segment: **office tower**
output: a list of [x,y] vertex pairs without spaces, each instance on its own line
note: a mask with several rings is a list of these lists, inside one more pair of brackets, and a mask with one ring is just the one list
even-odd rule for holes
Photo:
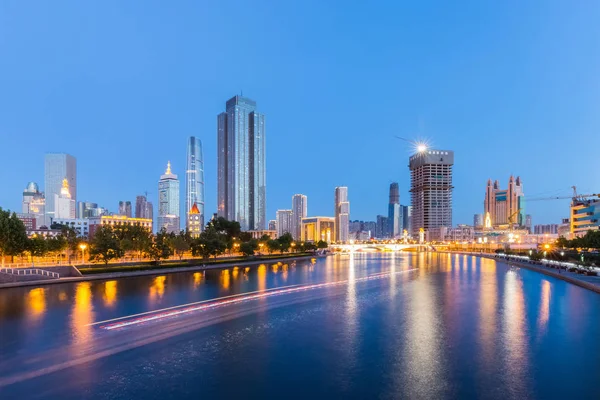
[[481,227],[484,225],[483,214],[474,214],[473,225],[475,227]]
[[76,219],[76,202],[72,198],[70,192],[69,186],[68,179],[64,178],[61,189],[59,194],[54,194],[54,205],[55,209],[52,215],[52,221],[60,219]]
[[389,195],[388,216],[388,234],[390,238],[395,238],[401,235],[402,225],[402,214],[400,204],[399,186],[397,182],[390,183]]
[[375,237],[378,239],[382,239],[387,237],[388,235],[388,218],[385,216],[381,215],[377,215],[376,220],[376,224]]
[[291,232],[295,240],[300,240],[301,234],[301,227],[303,218],[307,217],[307,196],[300,194],[295,194],[292,198],[292,223]]
[[277,229],[277,225],[276,220],[269,220],[268,225],[268,230],[272,231],[276,231]]
[[55,208],[54,200],[56,195],[60,194],[64,179],[67,179],[70,195],[72,200],[76,201],[77,197],[76,160],[74,156],[62,153],[49,153],[45,155],[45,197],[46,201],[45,208],[46,212],[45,225],[50,226],[51,220],[54,216]]
[[403,231],[406,231],[409,235],[412,231],[412,206],[402,206],[403,220]]
[[180,200],[179,181],[176,174],[171,173],[171,165],[169,161],[165,174],[161,175],[159,182],[158,189],[159,206],[158,211],[157,230],[159,231],[165,228],[168,233],[174,232],[179,234],[180,228]]
[[226,111],[218,116],[218,215],[229,220],[239,221],[242,230],[260,230],[265,229],[266,221],[266,176],[265,153],[265,116],[256,112],[256,102],[248,98],[240,96],[235,96],[226,102]]
[[429,240],[440,240],[440,227],[452,227],[452,168],[454,161],[454,155],[453,151],[422,148],[409,158],[409,166],[411,174],[411,182],[412,232],[413,236],[418,235],[420,229],[424,229]]
[[39,228],[45,224],[45,198],[44,193],[40,192],[37,183],[30,181],[23,193],[22,208],[22,213],[30,215],[28,217],[35,219],[35,226]]
[[335,218],[335,238],[336,242],[345,242],[349,240],[349,218],[350,208],[348,198],[348,187],[336,187],[335,190],[334,212]]
[[146,195],[138,195],[136,197],[135,214],[135,218],[152,219],[153,215],[152,208],[152,203],[147,201]]
[[532,216],[528,214],[527,213],[525,220],[525,227],[528,231],[530,234],[532,231]]
[[279,237],[286,233],[291,233],[293,224],[293,214],[292,210],[277,210],[276,214],[277,228],[277,236]]
[[120,201],[119,204],[119,215],[126,216],[130,218],[132,217],[132,205],[130,201]]
[[509,179],[508,190],[500,189],[499,184],[497,180],[492,184],[491,178],[487,183],[484,204],[484,224],[486,228],[498,227],[504,225],[513,225],[524,226],[526,222],[525,219],[525,198],[523,192],[523,186],[520,177],[515,178],[511,175]]
[[77,218],[82,219],[101,216],[110,213],[106,208],[99,207],[97,203],[90,202],[86,202],[79,201],[77,204]]
[[186,188],[186,216],[187,214],[186,226],[187,230],[192,233],[192,236],[198,236],[204,227],[205,212],[204,191],[204,172],[202,150],[202,144],[199,138],[194,137],[190,137],[188,141],[187,150]]

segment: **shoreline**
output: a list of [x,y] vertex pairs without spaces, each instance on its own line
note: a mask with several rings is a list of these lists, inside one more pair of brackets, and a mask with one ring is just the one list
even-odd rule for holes
[[600,294],[600,277],[596,277],[598,283],[594,283],[581,279],[581,275],[563,270],[559,274],[555,269],[547,267],[543,265],[535,264],[531,264],[524,261],[520,261],[512,259],[492,256],[492,255],[461,252],[450,252],[448,253],[485,258],[506,263],[506,264],[516,266],[520,268],[523,268],[549,276],[553,277]]
[[287,260],[292,261],[317,258],[317,255],[303,255],[295,257],[287,257],[258,260],[251,260],[239,262],[212,264],[206,265],[202,264],[183,267],[165,268],[150,269],[135,271],[91,274],[83,275],[80,277],[69,277],[47,280],[38,280],[6,283],[0,284],[0,290],[7,288],[25,287],[34,286],[42,286],[57,284],[82,282],[100,280],[108,280],[153,275],[161,275],[185,272],[195,272],[207,270],[222,269],[226,269],[238,266],[248,266],[272,263],[283,262]]

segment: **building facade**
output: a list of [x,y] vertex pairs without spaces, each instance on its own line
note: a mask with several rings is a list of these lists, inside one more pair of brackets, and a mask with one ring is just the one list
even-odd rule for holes
[[329,217],[308,217],[302,219],[302,224],[301,241],[314,242],[323,241],[329,243],[335,240],[335,230],[336,232],[335,218]]
[[376,219],[376,223],[375,238],[379,239],[383,239],[388,237],[388,228],[389,226],[387,217],[382,215],[377,215]]
[[204,229],[205,219],[204,182],[204,171],[202,149],[202,144],[199,138],[193,137],[188,138],[187,152],[186,187],[186,205],[187,221],[186,226],[187,230],[196,234],[198,226],[200,227],[200,233]]
[[394,182],[390,184],[389,193],[388,216],[388,236],[392,238],[396,238],[400,236],[402,232],[402,211],[400,203],[399,186],[398,182]]
[[295,240],[300,240],[301,235],[302,223],[303,218],[307,217],[307,196],[300,194],[295,194],[292,198],[292,223],[291,232]]
[[520,177],[515,178],[511,175],[509,179],[508,190],[501,189],[497,180],[492,184],[491,178],[487,183],[484,204],[484,224],[486,228],[496,228],[504,225],[525,226],[526,222],[525,213],[525,198],[523,192],[523,186]]
[[483,214],[474,214],[473,225],[475,227],[483,227],[484,223]]
[[35,220],[36,227],[40,227],[45,225],[45,198],[44,193],[40,192],[37,183],[31,181],[23,192],[22,207],[22,213],[33,217]]
[[78,237],[87,238],[89,235],[89,219],[85,218],[63,219],[58,218],[53,220],[53,224],[58,224],[74,229]]
[[45,225],[50,226],[55,210],[55,196],[60,194],[64,179],[67,180],[70,193],[71,199],[77,201],[77,189],[76,158],[68,154],[60,153],[49,153],[45,155],[45,208],[46,212]]
[[600,199],[590,199],[574,198],[571,204],[570,223],[572,237],[573,236],[583,236],[590,230],[600,230]]
[[534,234],[558,234],[558,230],[559,226],[558,224],[540,224],[534,226]]
[[435,228],[452,227],[452,169],[454,162],[454,151],[443,150],[425,149],[411,156],[409,160],[409,165],[411,176],[411,190],[412,221],[411,232],[414,238],[419,234],[420,229],[431,230],[430,240],[440,240],[436,237]]
[[147,201],[147,195],[137,195],[136,198],[135,214],[135,218],[153,219],[153,207],[152,202]]
[[157,230],[159,231],[165,228],[168,233],[174,232],[179,234],[180,228],[180,190],[179,181],[176,174],[173,174],[171,170],[171,165],[169,161],[165,174],[161,175],[158,186],[159,205],[157,223]]
[[292,234],[293,224],[293,210],[277,210],[276,214],[277,228],[277,232],[278,238],[286,233]]
[[412,206],[402,206],[403,220],[403,237],[404,235],[404,231],[405,231],[410,235],[412,231]]
[[67,178],[63,179],[63,183],[59,194],[54,194],[54,213],[52,214],[51,221],[53,222],[58,219],[72,219],[76,218],[76,204],[75,200],[71,197],[69,185]]
[[239,221],[242,230],[261,230],[266,228],[266,171],[265,148],[265,115],[256,112],[256,102],[248,98],[240,96],[235,96],[226,102],[226,111],[218,115],[217,123],[218,171],[217,181],[218,191],[218,215],[229,220]]
[[120,201],[119,204],[119,215],[123,215],[128,217],[131,218],[132,216],[132,203],[129,201]]
[[107,226],[115,228],[116,227],[128,225],[136,226],[140,226],[152,231],[153,225],[152,220],[148,219],[138,218],[129,218],[125,216],[117,215],[103,215],[103,216],[88,218],[89,228],[89,233],[88,237],[92,237],[97,229],[101,226]]
[[348,197],[348,187],[335,187],[335,194],[334,204],[335,226],[336,226],[335,233],[335,241],[340,243],[349,241],[349,221],[350,207]]
[[277,231],[277,224],[276,220],[269,220],[268,225],[268,230],[271,231]]

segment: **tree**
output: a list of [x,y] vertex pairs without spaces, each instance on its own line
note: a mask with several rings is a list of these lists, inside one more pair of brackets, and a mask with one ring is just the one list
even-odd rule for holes
[[110,260],[122,257],[124,254],[120,241],[115,231],[111,227],[102,225],[96,230],[90,242],[90,259],[104,262],[106,266]]
[[171,246],[175,254],[178,255],[180,260],[181,260],[186,252],[190,250],[190,246],[191,238],[189,234],[183,231],[182,230],[179,234],[171,238]]
[[192,255],[197,256],[199,255],[206,259],[212,256],[216,257],[221,254],[227,249],[226,235],[220,233],[209,223],[205,229],[198,238],[193,240],[191,245]]
[[269,239],[266,244],[269,254],[271,254],[275,251],[279,250],[280,246],[278,241],[273,239]]
[[172,254],[172,250],[170,246],[170,238],[165,229],[166,228],[162,228],[160,232],[157,233],[147,252],[151,258],[157,262],[163,259],[169,258]]
[[38,235],[34,235],[29,239],[28,244],[28,250],[32,257],[41,257],[45,256],[48,251],[48,245],[46,239],[42,236]]
[[328,248],[328,246],[327,242],[321,240],[317,242],[316,247],[319,249],[324,249]]
[[222,217],[217,217],[208,223],[205,231],[210,230],[208,229],[213,228],[216,233],[224,235],[229,239],[238,238],[241,232],[241,228],[239,222],[235,221],[229,221]]
[[243,242],[240,246],[240,252],[242,252],[245,256],[249,256],[254,254],[255,251],[258,247],[258,242],[253,239],[247,242]]
[[281,253],[288,251],[293,241],[293,239],[292,235],[288,232],[287,232],[280,236],[277,240],[279,244],[279,249]]
[[11,213],[7,210],[5,211],[0,208],[0,256],[2,260],[2,265],[4,265],[4,256],[10,256],[13,263],[14,261],[14,256],[21,254],[27,249],[28,240],[25,226],[22,221],[18,219],[15,213]]
[[303,245],[304,252],[305,251],[313,251],[317,250],[317,245],[316,245],[312,242],[305,242]]

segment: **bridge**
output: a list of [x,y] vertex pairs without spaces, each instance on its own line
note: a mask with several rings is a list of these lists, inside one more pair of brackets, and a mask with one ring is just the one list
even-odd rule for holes
[[389,243],[367,242],[365,243],[331,244],[330,248],[335,251],[346,252],[372,252],[376,251],[387,252],[395,252],[408,250],[419,251],[437,251],[438,248],[442,247],[445,249],[448,245],[438,245],[410,243]]

